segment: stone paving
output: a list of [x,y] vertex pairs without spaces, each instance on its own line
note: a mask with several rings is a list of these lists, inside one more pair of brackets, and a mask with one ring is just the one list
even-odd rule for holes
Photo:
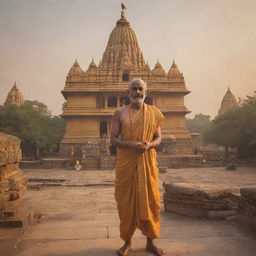
[[[83,256],[111,256],[116,255],[116,249],[122,245],[122,241],[119,237],[119,223],[114,196],[114,171],[81,171],[59,170],[24,170],[30,180],[30,185],[40,185],[38,190],[31,189],[26,193],[25,198],[34,212],[39,222],[26,230],[18,229],[0,229],[0,256],[6,256]],[[165,250],[167,256],[256,256],[256,243],[254,235],[231,220],[221,220],[215,221],[186,217],[165,212],[162,208],[161,215],[161,236],[156,243]],[[162,193],[162,182],[167,179],[176,182],[192,182],[197,183],[201,182],[222,183],[237,187],[241,185],[255,185],[256,177],[256,168],[240,168],[233,172],[227,171],[222,168],[204,168],[202,169],[169,169],[167,173],[160,173],[160,188]],[[144,251],[145,240],[138,230],[134,237],[134,250],[128,255],[135,256],[153,255]]]

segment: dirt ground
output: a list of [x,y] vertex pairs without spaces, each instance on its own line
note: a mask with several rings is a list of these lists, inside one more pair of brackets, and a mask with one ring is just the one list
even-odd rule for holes
[[[37,218],[37,223],[24,230],[20,228],[6,229],[0,227],[0,256],[11,256],[15,255],[24,256],[116,256],[116,250],[123,244],[119,236],[119,221],[114,198],[114,171],[102,171],[98,170],[82,171],[60,170],[44,170],[24,170],[29,179],[29,190],[26,194],[24,199],[29,205]],[[254,236],[242,226],[237,224],[234,220],[206,220],[177,215],[161,210],[161,237],[156,241],[157,245],[165,250],[167,256],[256,256],[256,241]],[[160,188],[162,194],[162,181],[197,183],[220,184],[238,189],[243,186],[256,185],[256,168],[239,168],[235,171],[227,171],[222,167],[217,168],[181,169],[168,169],[167,173],[160,173]],[[137,230],[133,240],[134,250],[128,255],[135,256],[153,255],[144,250],[145,244],[145,239]]]

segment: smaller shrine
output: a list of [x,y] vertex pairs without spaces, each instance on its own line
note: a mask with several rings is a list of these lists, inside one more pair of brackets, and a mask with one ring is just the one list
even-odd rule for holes
[[9,105],[13,104],[17,106],[20,106],[24,104],[24,99],[22,94],[18,88],[16,84],[16,82],[15,82],[13,87],[12,88],[9,92],[5,101],[4,105]]
[[239,105],[238,104],[238,103],[235,97],[232,93],[229,87],[228,88],[228,89],[222,100],[221,105],[221,106],[218,112],[218,116],[220,116],[227,112],[229,110]]

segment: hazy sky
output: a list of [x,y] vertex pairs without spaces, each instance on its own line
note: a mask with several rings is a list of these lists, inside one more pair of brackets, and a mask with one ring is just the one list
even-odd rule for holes
[[[126,16],[137,36],[140,47],[151,68],[153,68],[158,58],[167,73],[174,58],[182,74],[184,74],[187,88],[192,91],[185,99],[185,105],[193,112],[189,116],[199,113],[215,116],[220,106],[221,100],[229,85],[235,97],[244,97],[252,94],[256,89],[256,0],[125,0],[127,8]],[[76,57],[82,68],[86,70],[93,56],[97,64],[102,57],[110,34],[120,16],[120,0],[0,0],[0,103],[2,105],[15,80],[25,99],[36,100],[45,103],[54,114],[60,114],[64,99],[60,92],[64,87],[66,76]]]

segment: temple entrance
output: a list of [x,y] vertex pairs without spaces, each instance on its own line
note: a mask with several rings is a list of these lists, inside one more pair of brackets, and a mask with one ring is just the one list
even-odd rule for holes
[[108,133],[107,125],[107,121],[100,121],[100,137],[102,138],[106,138]]
[[116,155],[117,154],[117,150],[115,146],[111,145],[109,148],[110,154],[112,155]]

